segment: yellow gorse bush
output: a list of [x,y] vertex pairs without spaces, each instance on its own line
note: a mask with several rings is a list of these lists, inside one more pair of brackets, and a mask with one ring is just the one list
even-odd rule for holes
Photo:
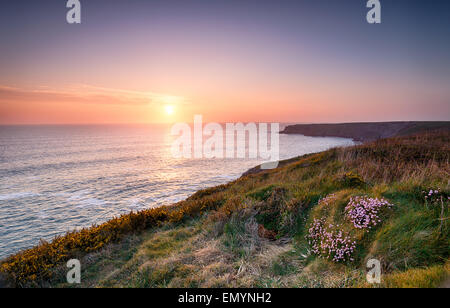
[[177,223],[188,217],[194,217],[202,214],[207,210],[216,209],[217,205],[221,204],[221,200],[217,195],[213,195],[200,199],[189,199],[172,206],[166,206],[131,213],[114,218],[109,221],[97,226],[95,225],[89,228],[85,228],[79,231],[70,232],[63,236],[56,237],[51,243],[41,241],[38,246],[21,252],[9,257],[0,264],[0,272],[5,273],[12,282],[19,287],[35,281],[44,281],[52,277],[52,269],[80,253],[87,253],[99,250],[107,244],[118,241],[128,234],[140,232],[147,229],[160,226],[163,222]]

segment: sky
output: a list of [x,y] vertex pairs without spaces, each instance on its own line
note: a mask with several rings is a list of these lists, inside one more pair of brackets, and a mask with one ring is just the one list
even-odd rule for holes
[[0,8],[0,124],[63,124],[192,122],[194,114],[203,114],[204,121],[227,122],[281,122],[320,123],[415,120],[450,120],[450,1],[381,0],[381,24],[369,24],[366,20],[366,0],[299,0],[293,1],[235,0],[81,0],[81,24],[67,24],[66,0],[1,1]]

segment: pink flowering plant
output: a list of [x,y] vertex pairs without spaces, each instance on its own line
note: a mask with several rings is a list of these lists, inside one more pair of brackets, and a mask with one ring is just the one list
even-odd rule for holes
[[392,208],[393,205],[386,200],[382,198],[373,198],[366,196],[357,196],[350,198],[349,202],[345,208],[346,217],[352,222],[353,226],[357,229],[362,229],[368,231],[376,226],[382,222],[381,213],[387,209]]
[[314,219],[309,229],[306,237],[312,248],[312,252],[325,258],[330,259],[335,262],[339,262],[354,261],[353,257],[352,257],[356,247],[356,243],[349,234],[342,231],[339,225],[327,224],[324,219]]
[[424,196],[425,201],[426,205],[434,205],[449,202],[450,198],[450,197],[446,192],[442,192],[440,188],[436,188],[438,189],[431,189],[421,192]]
[[439,215],[440,224],[439,228],[440,232],[443,232],[444,228],[447,229],[448,221],[448,215],[450,204],[450,198],[449,194],[440,190],[440,188],[435,189],[430,189],[426,191],[423,191],[425,202],[426,207],[429,209],[440,212]]

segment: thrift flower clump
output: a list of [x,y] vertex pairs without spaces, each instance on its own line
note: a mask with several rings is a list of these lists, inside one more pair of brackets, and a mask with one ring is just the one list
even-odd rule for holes
[[424,191],[422,192],[424,196],[426,203],[435,204],[435,203],[439,203],[450,200],[450,196],[449,196],[444,192],[441,191],[440,188],[436,188],[438,189],[431,189],[428,191]]
[[308,233],[307,238],[314,254],[320,255],[335,262],[355,261],[352,256],[356,247],[356,242],[347,234],[346,234],[341,230],[339,230],[339,226],[335,226],[331,224],[326,224],[324,219],[314,219]]
[[364,229],[368,231],[372,228],[381,223],[381,219],[380,214],[382,210],[387,208],[391,208],[393,205],[386,200],[382,198],[372,198],[365,196],[359,196],[355,197],[352,197],[349,202],[345,209],[346,215],[350,220],[355,228],[360,229]]

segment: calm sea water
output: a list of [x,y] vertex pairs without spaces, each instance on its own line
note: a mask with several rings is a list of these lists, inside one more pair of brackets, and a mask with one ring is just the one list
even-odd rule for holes
[[[48,240],[67,231],[98,224],[121,214],[180,201],[200,189],[225,183],[238,177],[248,169],[261,162],[251,159],[172,159],[170,127],[160,125],[136,126],[0,126],[0,258],[37,244],[40,238]],[[297,135],[280,135],[280,155],[282,159],[324,150],[333,147],[353,144],[352,140],[340,138],[316,138]]]

